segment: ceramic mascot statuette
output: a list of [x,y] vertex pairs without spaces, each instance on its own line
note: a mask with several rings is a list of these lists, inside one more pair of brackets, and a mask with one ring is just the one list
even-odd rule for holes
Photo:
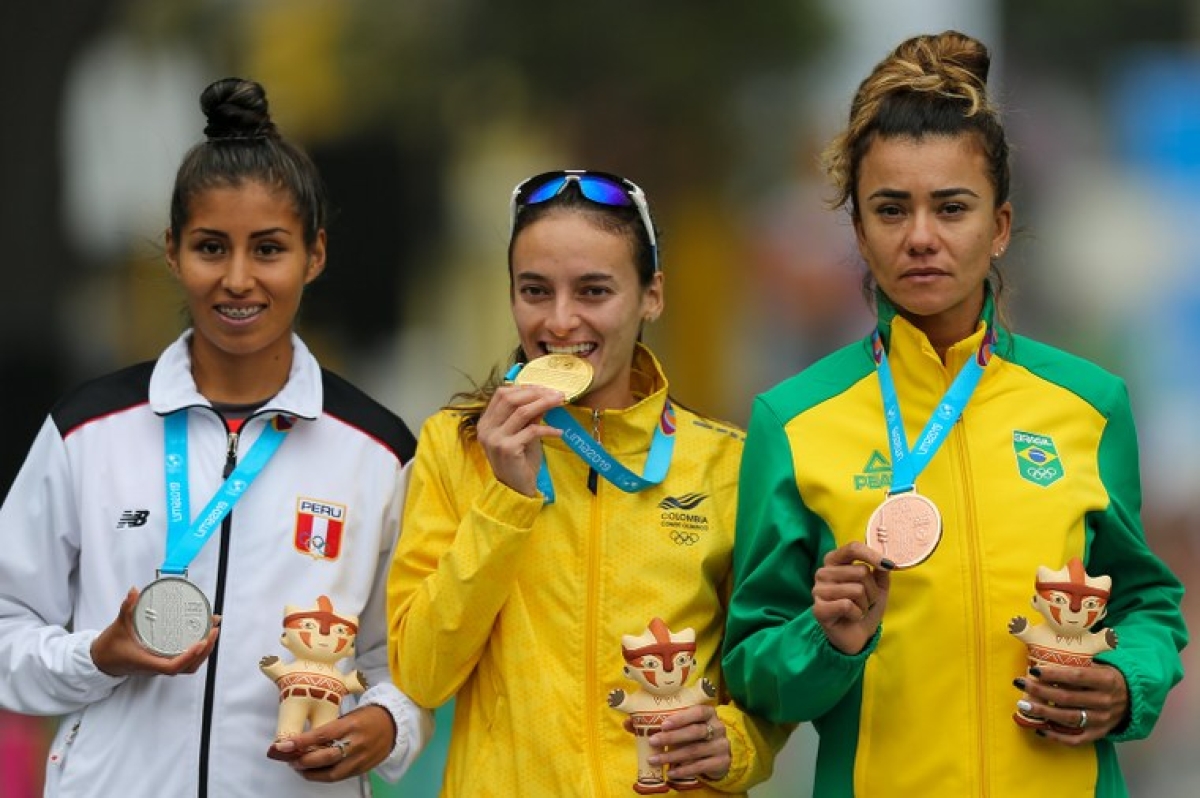
[[[1095,654],[1114,649],[1118,643],[1116,632],[1110,628],[1091,633],[1090,628],[1105,616],[1112,580],[1107,576],[1088,576],[1080,559],[1074,558],[1063,568],[1055,572],[1044,566],[1038,567],[1032,606],[1045,618],[1046,624],[1031,626],[1024,616],[1016,616],[1009,622],[1008,631],[1028,646],[1028,666],[1050,664],[1090,668]],[[1049,729],[1066,734],[1080,734],[1083,728],[1063,726],[1019,711],[1012,716],[1019,726],[1036,729]]]
[[313,608],[302,608],[289,605],[284,609],[282,645],[297,658],[287,665],[277,655],[265,656],[260,661],[260,670],[278,686],[280,698],[276,742],[304,732],[306,723],[314,729],[339,717],[341,700],[348,694],[359,694],[367,688],[367,679],[361,671],[346,674],[336,668],[334,663],[353,654],[358,617],[336,614],[328,597],[321,595]]
[[714,700],[717,692],[708,678],[701,678],[699,685],[686,686],[689,676],[697,667],[695,657],[696,646],[694,629],[688,628],[674,634],[662,619],[654,618],[642,634],[622,636],[622,650],[625,676],[640,685],[641,689],[630,693],[618,688],[611,691],[608,697],[608,706],[628,714],[635,737],[638,762],[638,774],[632,790],[641,795],[665,793],[672,789],[687,790],[701,788],[702,784],[696,777],[672,779],[666,766],[652,766],[648,760],[653,752],[648,738],[659,731],[664,720],[672,714],[694,705]]

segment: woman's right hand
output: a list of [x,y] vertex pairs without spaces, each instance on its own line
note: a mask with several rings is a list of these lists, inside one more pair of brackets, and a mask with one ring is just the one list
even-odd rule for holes
[[91,655],[94,663],[98,669],[111,676],[152,675],[173,675],[195,672],[211,653],[215,646],[219,630],[219,616],[213,617],[213,627],[205,638],[175,657],[162,657],[151,652],[139,643],[134,628],[133,613],[139,594],[137,588],[131,588],[121,605],[117,618],[92,642]]
[[540,421],[545,413],[564,404],[564,395],[556,390],[540,386],[501,385],[495,392],[477,424],[477,436],[497,479],[514,490],[531,497],[538,495],[537,476],[542,460],[541,438],[561,435],[561,431]]
[[890,587],[890,571],[896,566],[863,542],[856,541],[829,552],[815,575],[813,591],[813,614],[832,645],[845,654],[852,655],[860,653],[873,636],[881,623]]

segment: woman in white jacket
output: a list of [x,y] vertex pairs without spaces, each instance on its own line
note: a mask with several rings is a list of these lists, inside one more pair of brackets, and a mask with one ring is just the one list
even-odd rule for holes
[[[416,443],[404,422],[347,382],[322,369],[292,329],[304,288],[324,270],[326,254],[324,194],[316,168],[302,151],[281,138],[270,118],[261,85],[232,78],[213,83],[202,94],[207,140],[190,149],[178,171],[166,237],[167,260],[185,295],[193,325],[157,359],[99,379],[69,393],[51,410],[0,512],[0,706],[21,713],[66,716],[53,743],[47,767],[46,793],[57,796],[348,796],[369,793],[369,772],[397,780],[421,750],[431,731],[429,718],[391,683],[387,668],[384,581],[398,530],[406,468]],[[259,672],[260,658],[287,654],[280,645],[284,606],[312,607],[324,595],[340,615],[359,617],[355,653],[338,666],[362,673],[369,689],[345,703],[337,720],[283,741],[275,741],[280,690]]]

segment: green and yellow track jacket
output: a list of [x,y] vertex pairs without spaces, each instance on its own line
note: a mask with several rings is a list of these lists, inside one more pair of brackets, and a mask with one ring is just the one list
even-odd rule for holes
[[[1186,643],[1179,582],[1146,545],[1140,521],[1141,493],[1135,428],[1124,382],[1080,358],[999,329],[992,359],[958,423],[917,480],[916,490],[934,500],[943,517],[943,538],[930,560],[894,575],[881,629],[862,653],[849,657],[831,646],[811,614],[813,576],[828,551],[864,536],[868,520],[890,487],[890,454],[870,338],[846,347],[758,397],[753,407],[741,471],[733,592],[723,668],[732,696],[750,710],[776,721],[813,721],[821,737],[814,794],[823,798],[893,796],[1121,796],[1127,793],[1112,743],[1148,736],[1182,670],[1179,652]],[[1127,723],[1099,743],[1072,748],[1037,736],[1011,719],[1020,693],[1011,682],[1025,673],[1027,650],[1006,628],[1013,615],[1030,615],[1037,566],[1058,568],[1077,555],[1090,573],[1113,577],[1106,625],[1118,631],[1119,646],[1095,658],[1120,669],[1129,685],[1130,711]],[[880,299],[879,325],[893,372],[908,442],[914,442],[964,361],[975,356],[994,313],[990,295],[976,334],[950,348],[943,363],[925,336]]]

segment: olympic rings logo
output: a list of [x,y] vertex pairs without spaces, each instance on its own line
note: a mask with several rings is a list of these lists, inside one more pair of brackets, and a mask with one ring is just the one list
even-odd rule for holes
[[671,534],[671,539],[678,545],[692,545],[699,541],[699,535],[681,530],[674,530]]
[[1052,479],[1058,477],[1060,473],[1056,467],[1052,466],[1038,468],[1029,468],[1025,469],[1026,475],[1032,479],[1039,480]]

